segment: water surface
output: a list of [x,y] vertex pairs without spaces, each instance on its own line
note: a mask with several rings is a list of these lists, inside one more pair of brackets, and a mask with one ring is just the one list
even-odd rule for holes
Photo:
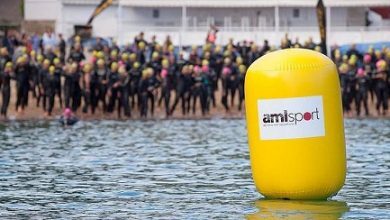
[[64,129],[55,122],[12,122],[0,126],[0,218],[5,219],[39,219],[43,218],[86,219],[262,219],[270,217],[281,218],[326,219],[390,219],[390,120],[346,120],[346,129],[348,164],[348,172],[345,187],[330,201],[318,202],[270,201],[263,199],[256,191],[251,178],[245,124],[245,120],[183,120],[167,121],[98,121],[80,122],[76,126]]

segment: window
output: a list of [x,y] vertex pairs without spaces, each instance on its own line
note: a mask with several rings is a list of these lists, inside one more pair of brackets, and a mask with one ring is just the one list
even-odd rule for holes
[[299,18],[300,16],[300,10],[298,8],[294,8],[296,9],[293,9],[293,17],[295,18]]
[[159,11],[158,9],[153,9],[153,18],[159,18],[159,14],[160,16]]

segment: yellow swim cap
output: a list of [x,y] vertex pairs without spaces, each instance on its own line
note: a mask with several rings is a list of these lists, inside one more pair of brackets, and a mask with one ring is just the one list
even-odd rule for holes
[[59,58],[55,58],[53,61],[54,64],[56,65],[60,63],[60,59]]
[[86,63],[85,65],[84,63],[83,70],[85,72],[90,72],[92,69],[92,65],[90,63]]
[[134,62],[135,61],[137,57],[135,53],[131,53],[129,56],[130,61]]
[[12,62],[7,62],[5,65],[6,68],[12,68],[13,66]]
[[129,54],[127,53],[122,53],[121,58],[123,61],[127,61],[129,58]]
[[55,71],[55,68],[52,64],[49,68],[49,72],[52,76],[53,75]]
[[245,74],[246,70],[246,66],[242,64],[240,65],[239,66],[239,71],[241,74]]
[[134,62],[133,67],[133,68],[138,69],[140,67],[140,63],[139,62]]
[[241,58],[240,56],[236,58],[236,61],[237,65],[241,65],[243,62],[242,56]]
[[111,71],[116,71],[118,68],[118,63],[116,62],[112,62],[111,65]]
[[105,64],[104,60],[100,58],[100,59],[97,60],[97,65],[99,66],[103,66]]

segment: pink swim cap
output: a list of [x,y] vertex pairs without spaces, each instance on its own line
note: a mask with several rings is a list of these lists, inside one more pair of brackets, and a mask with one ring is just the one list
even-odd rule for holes
[[385,67],[386,66],[386,62],[382,59],[380,61],[379,59],[376,63],[376,67],[377,69],[381,69]]
[[202,66],[202,72],[208,72],[209,71],[209,67],[207,65],[203,65],[205,66]]
[[63,113],[63,115],[67,117],[71,116],[72,112],[70,108],[66,108]]
[[224,75],[227,75],[231,73],[231,71],[228,67],[224,67],[222,71],[223,76]]
[[364,68],[359,68],[357,72],[357,76],[364,76],[364,72],[365,73],[363,69]]
[[371,55],[367,54],[366,55],[365,54],[363,59],[365,63],[367,63],[371,62]]
[[168,71],[166,69],[162,69],[161,73],[161,77],[164,78],[166,78],[168,74]]
[[200,73],[201,69],[199,66],[195,66],[194,68],[194,72],[198,73],[199,71]]

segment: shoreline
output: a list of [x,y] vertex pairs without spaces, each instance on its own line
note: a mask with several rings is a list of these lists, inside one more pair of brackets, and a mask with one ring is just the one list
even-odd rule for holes
[[[102,112],[101,106],[97,107],[95,114],[81,112],[81,107],[75,114],[80,121],[103,121],[107,120],[120,121],[130,121],[134,120],[143,121],[156,120],[154,121],[165,120],[201,120],[224,119],[245,119],[245,103],[243,103],[242,110],[238,111],[238,98],[236,95],[234,102],[234,106],[227,112],[220,102],[221,98],[221,91],[216,91],[216,107],[211,107],[209,113],[203,116],[201,113],[200,103],[197,103],[196,114],[192,114],[192,107],[189,114],[182,115],[180,104],[176,107],[175,111],[171,116],[166,117],[163,103],[159,107],[156,102],[154,116],[150,116],[150,110],[147,118],[141,118],[139,110],[136,108],[132,110],[130,119],[126,117],[122,114],[122,118],[118,118],[117,111],[108,114]],[[16,98],[16,93],[15,89],[11,89],[11,98],[8,110],[7,118],[0,116],[0,123],[9,122],[34,121],[52,121],[57,120],[62,113],[62,109],[60,109],[59,104],[58,97],[56,97],[55,104],[53,111],[52,116],[45,116],[43,109],[36,106],[36,99],[33,98],[31,92],[29,95],[29,104],[23,113],[18,113],[15,108]],[[362,113],[360,117],[356,115],[355,105],[352,103],[352,111],[348,114],[344,114],[344,119],[390,119],[390,111],[388,111],[386,115],[378,115],[375,107],[375,103],[369,98],[368,105],[370,115],[366,116]],[[173,102],[174,94],[171,98],[171,105]]]

